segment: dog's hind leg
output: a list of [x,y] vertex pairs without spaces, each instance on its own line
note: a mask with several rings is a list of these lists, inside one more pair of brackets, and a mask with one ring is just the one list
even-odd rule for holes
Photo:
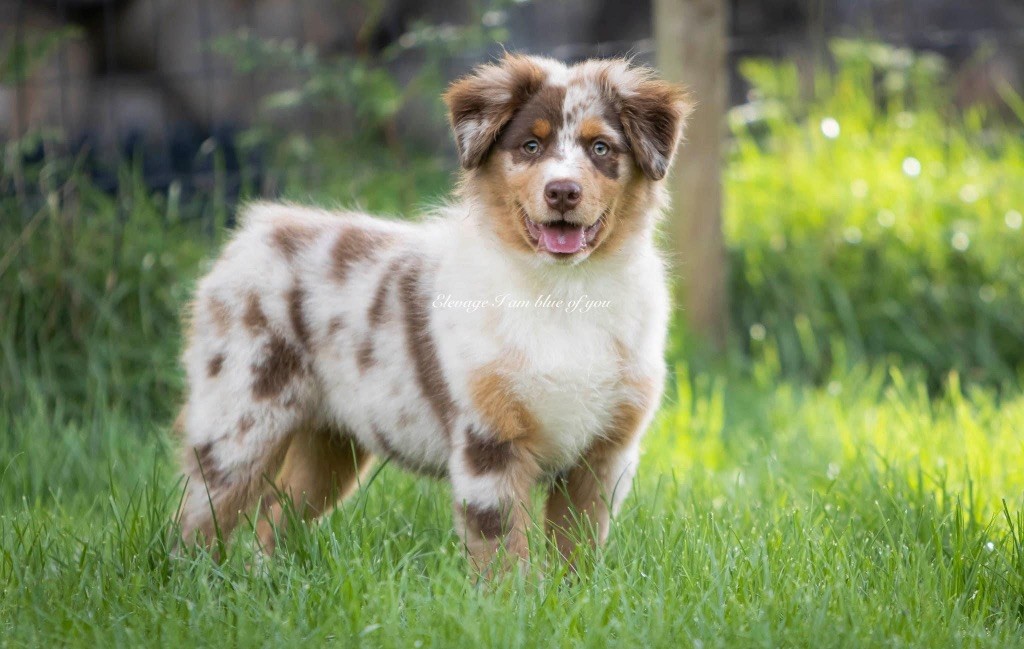
[[186,544],[199,544],[209,548],[219,539],[227,539],[237,524],[242,514],[253,507],[281,465],[292,431],[271,418],[270,425],[252,423],[247,435],[226,435],[209,440],[184,445],[182,461],[183,473],[187,482],[185,494],[179,514],[183,539]]
[[324,515],[339,501],[345,498],[354,490],[361,476],[370,464],[370,454],[351,437],[331,427],[307,426],[298,430],[291,439],[281,472],[272,489],[264,496],[263,511],[257,524],[257,533],[261,549],[268,554],[274,550],[285,512],[281,498],[290,500],[295,512],[304,522]]
[[182,471],[188,484],[180,515],[184,542],[212,545],[217,538],[227,539],[242,514],[251,510],[278,472],[292,438],[316,412],[316,388],[307,357],[300,344],[271,328],[257,298],[253,294],[243,315],[236,315],[243,326],[222,333],[206,320],[218,309],[211,307],[196,310],[196,331],[185,353],[189,384],[188,402],[178,423],[183,446]]

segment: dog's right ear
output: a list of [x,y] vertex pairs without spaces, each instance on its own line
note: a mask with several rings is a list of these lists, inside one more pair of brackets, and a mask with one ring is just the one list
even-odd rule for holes
[[502,129],[529,98],[540,89],[545,77],[544,70],[528,57],[519,55],[506,55],[500,63],[480,65],[471,74],[452,83],[444,95],[461,165],[466,169],[472,169],[482,164]]

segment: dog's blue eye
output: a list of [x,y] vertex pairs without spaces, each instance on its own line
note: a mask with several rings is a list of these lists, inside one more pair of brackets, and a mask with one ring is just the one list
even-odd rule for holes
[[603,141],[598,140],[594,143],[592,147],[593,153],[598,156],[604,156],[608,154],[610,150],[609,145]]
[[533,155],[539,152],[540,148],[539,141],[531,139],[524,143],[522,147],[524,151],[528,154]]

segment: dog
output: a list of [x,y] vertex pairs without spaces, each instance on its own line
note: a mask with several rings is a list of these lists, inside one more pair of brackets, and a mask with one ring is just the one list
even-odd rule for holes
[[508,54],[454,82],[444,94],[462,171],[452,201],[419,224],[268,202],[247,207],[239,227],[195,292],[183,361],[187,375],[187,396],[176,426],[182,438],[185,492],[179,517],[185,542],[211,545],[231,532],[246,512],[261,504],[255,527],[262,550],[273,552],[286,497],[304,520],[317,519],[354,489],[373,456],[451,482],[455,523],[474,569],[481,572],[525,564],[531,488],[547,488],[545,527],[563,557],[572,562],[577,543],[603,544],[614,512],[630,489],[643,435],[659,405],[665,373],[663,356],[669,309],[666,269],[655,245],[656,224],[668,198],[664,183],[691,107],[685,90],[621,59],[589,60],[571,66],[546,58]]

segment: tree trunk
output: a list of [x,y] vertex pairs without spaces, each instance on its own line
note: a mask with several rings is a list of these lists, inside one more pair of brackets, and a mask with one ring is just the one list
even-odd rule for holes
[[722,198],[721,177],[723,132],[727,105],[728,75],[726,65],[727,41],[726,29],[727,9],[725,0],[654,0],[654,28],[658,64],[665,78],[685,84],[695,99],[696,107],[685,131],[685,141],[677,157],[669,184],[672,193],[673,209],[669,224],[673,267],[679,279],[680,307],[691,332],[703,337],[720,351],[725,345],[728,330],[727,283],[727,265],[722,228]]

